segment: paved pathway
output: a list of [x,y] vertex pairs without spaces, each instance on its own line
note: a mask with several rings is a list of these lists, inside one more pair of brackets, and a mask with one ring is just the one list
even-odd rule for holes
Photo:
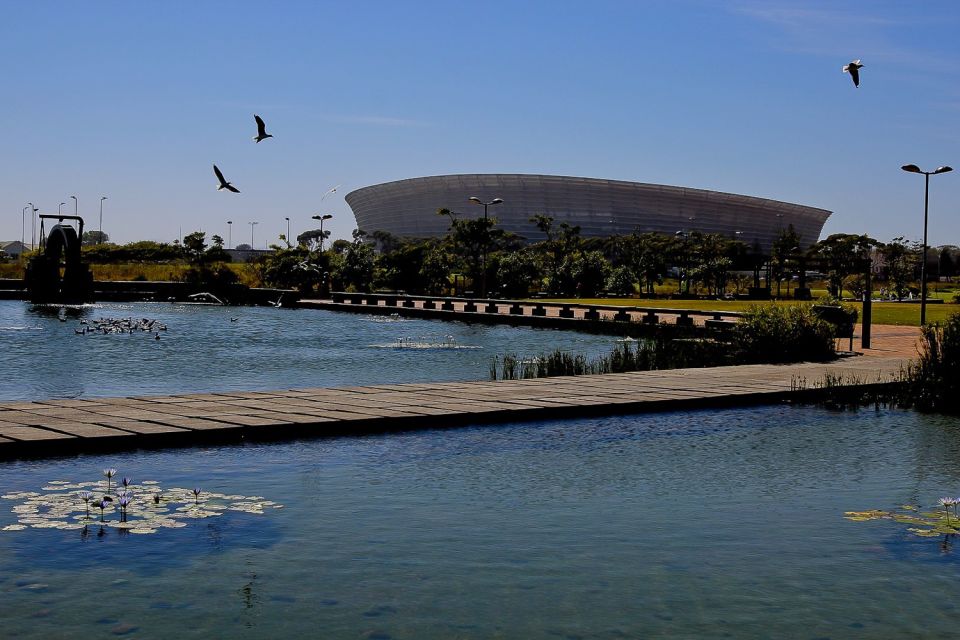
[[0,458],[55,455],[74,452],[190,445],[205,442],[236,442],[248,439],[278,440],[290,438],[448,427],[458,425],[779,402],[790,395],[797,384],[814,385],[828,374],[861,384],[890,381],[916,353],[917,328],[874,326],[872,350],[828,364],[757,365],[506,381],[420,383],[258,392],[233,392],[130,398],[100,398],[0,403]]

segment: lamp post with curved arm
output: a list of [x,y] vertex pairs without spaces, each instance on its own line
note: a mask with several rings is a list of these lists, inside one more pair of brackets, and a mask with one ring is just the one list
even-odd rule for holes
[[287,229],[285,239],[288,248],[292,247],[291,246],[290,239],[290,219],[289,217],[285,217],[285,218],[287,225]]
[[489,202],[485,202],[474,196],[470,196],[468,200],[484,207],[484,231],[482,261],[482,283],[481,298],[487,298],[487,273],[486,262],[489,236],[488,229],[488,207],[499,204],[504,201],[500,198],[495,198]]
[[74,215],[78,217],[78,199],[76,195],[71,195],[70,198],[74,200],[74,209],[75,207]]
[[901,166],[901,169],[907,172],[923,174],[925,179],[924,214],[922,255],[921,266],[921,305],[920,322],[921,326],[925,324],[927,288],[926,278],[927,246],[928,238],[927,234],[928,224],[928,210],[929,176],[953,171],[950,166],[942,166],[930,172],[922,171],[917,165],[911,164]]
[[249,222],[249,223],[251,227],[251,249],[255,249],[254,240],[254,231],[255,225],[259,224],[258,220]]
[[232,249],[232,226],[233,222],[229,220],[227,221],[228,227],[228,249]]

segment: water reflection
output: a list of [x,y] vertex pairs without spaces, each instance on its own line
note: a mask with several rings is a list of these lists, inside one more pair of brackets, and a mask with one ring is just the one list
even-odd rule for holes
[[[422,320],[369,317],[321,311],[245,307],[241,308],[177,305],[168,303],[104,304],[70,310],[62,323],[51,307],[32,307],[16,301],[0,301],[0,352],[5,353],[5,366],[18,374],[0,379],[0,400],[151,395],[172,393],[324,387],[424,381],[488,379],[491,358],[508,352],[532,356],[558,348],[591,356],[609,353],[614,337],[552,330]],[[100,318],[148,318],[168,328],[159,341],[150,332],[83,332]],[[432,346],[428,348],[381,348],[398,343],[398,336],[414,336],[412,344]]]

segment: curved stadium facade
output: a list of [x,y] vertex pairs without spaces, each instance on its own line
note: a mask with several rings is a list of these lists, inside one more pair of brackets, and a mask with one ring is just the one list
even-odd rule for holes
[[489,215],[498,219],[498,227],[533,242],[544,239],[543,235],[529,219],[538,214],[552,216],[556,225],[562,222],[580,226],[583,237],[599,237],[631,233],[636,230],[672,235],[679,231],[696,231],[738,237],[749,245],[769,249],[780,231],[792,224],[804,244],[815,243],[831,212],[823,209],[754,197],[691,188],[590,178],[524,174],[459,174],[406,179],[365,187],[347,194],[345,199],[355,215],[358,228],[367,232],[384,231],[399,237],[441,237],[449,230],[449,219],[436,215],[437,208],[447,208],[465,217],[475,218],[483,215],[483,208],[467,200],[472,195],[486,201],[501,197],[504,203],[489,207]]

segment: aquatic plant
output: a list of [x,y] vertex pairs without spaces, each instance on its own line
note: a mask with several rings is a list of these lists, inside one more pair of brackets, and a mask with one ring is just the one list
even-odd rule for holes
[[116,469],[112,468],[108,468],[103,470],[103,474],[107,479],[107,493],[109,493],[111,485],[111,480],[117,473]]
[[89,502],[93,499],[94,495],[91,491],[82,491],[77,495],[84,501],[86,518],[89,519]]
[[[844,512],[844,519],[857,522],[876,520],[888,520],[901,524],[908,525],[907,531],[921,537],[936,537],[942,535],[949,537],[960,534],[960,523],[956,516],[957,498],[949,497],[943,497],[936,502],[943,510],[929,511],[921,511],[921,507],[916,505],[901,505],[900,510],[882,510],[850,511]],[[951,517],[951,507],[955,508]]]
[[127,477],[123,477],[122,479],[122,483],[125,488],[129,487],[132,482],[132,480],[131,479]]
[[[103,493],[102,481],[74,483],[58,480],[45,484],[42,492],[26,491],[4,494],[0,498],[20,501],[11,508],[17,520],[14,524],[0,525],[0,531],[20,531],[30,529],[49,529],[78,530],[82,538],[89,533],[87,525],[90,521],[89,504],[101,510],[98,537],[105,535],[111,528],[134,534],[150,534],[169,528],[187,527],[189,521],[221,516],[231,511],[262,516],[266,509],[281,509],[283,505],[255,496],[232,495],[202,490],[199,486],[192,489],[174,487],[160,490],[157,481],[145,480],[136,485],[131,481],[113,496]],[[117,504],[121,518],[111,520],[106,517],[110,504]],[[198,505],[201,493],[204,497],[204,506]],[[79,498],[84,502],[81,508]]]

